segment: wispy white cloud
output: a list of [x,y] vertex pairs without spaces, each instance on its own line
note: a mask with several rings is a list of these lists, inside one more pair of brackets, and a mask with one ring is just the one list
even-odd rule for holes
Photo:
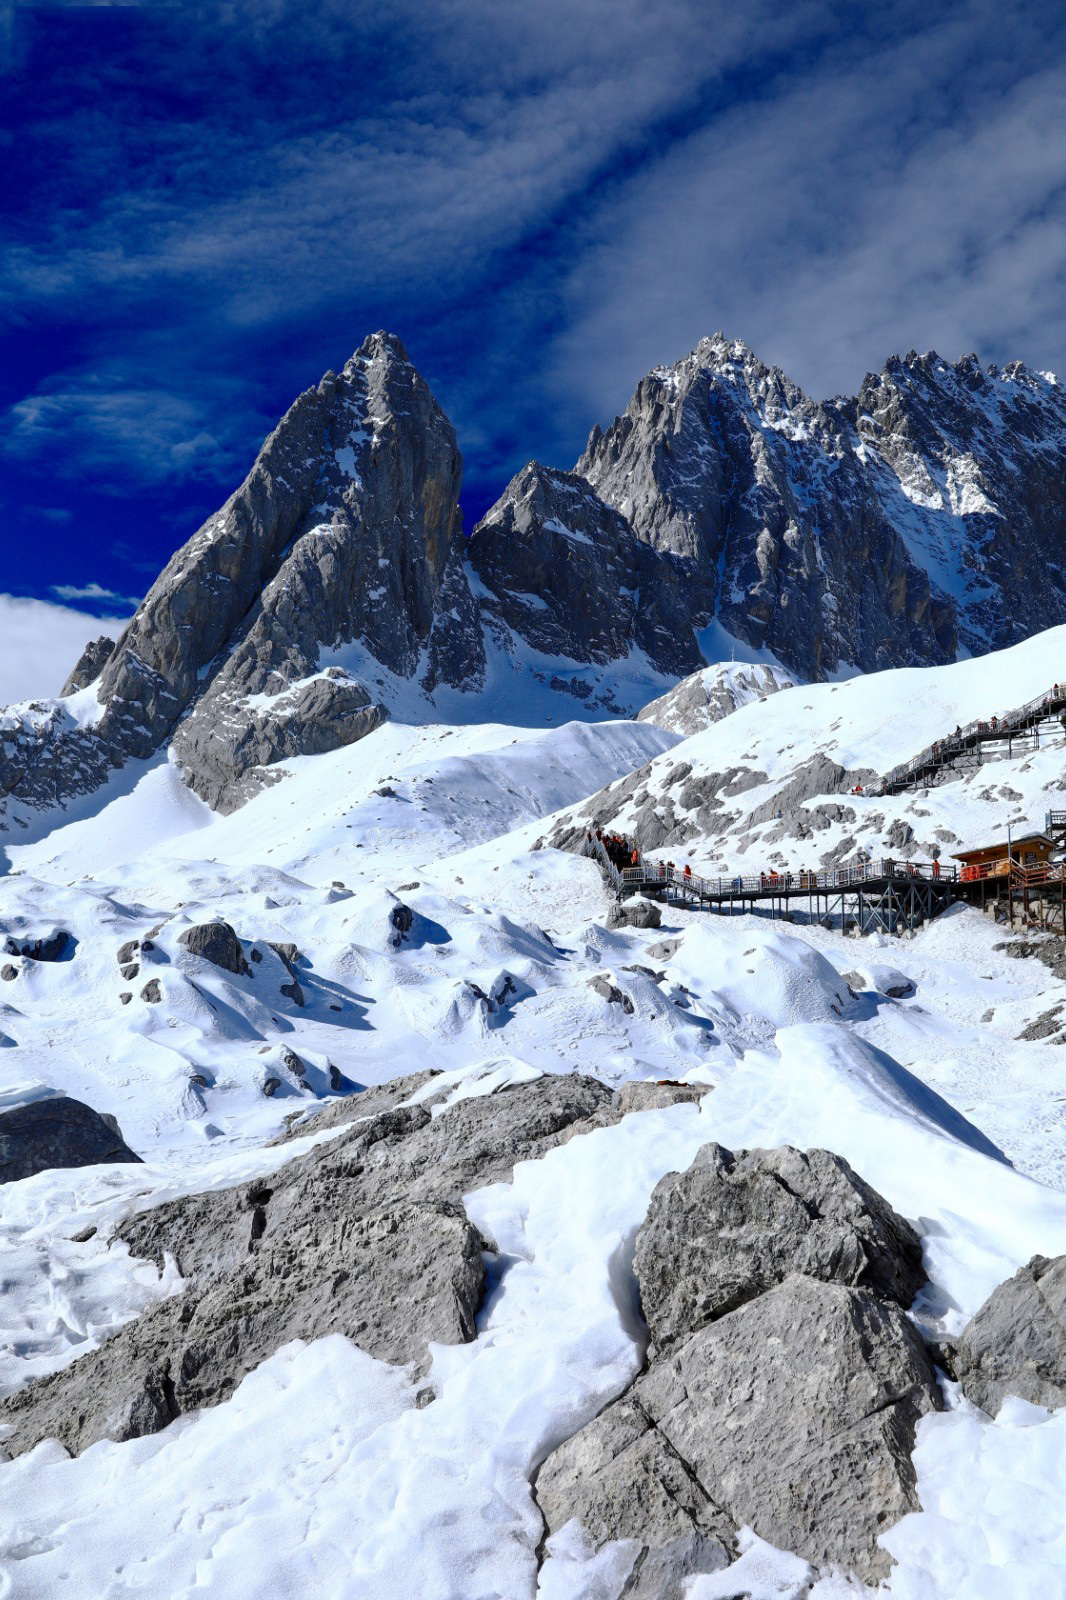
[[63,602],[88,601],[100,604],[107,604],[124,608],[135,609],[140,602],[137,597],[124,596],[112,589],[104,587],[93,580],[83,585],[59,584],[50,586],[50,592]]
[[[73,179],[22,219],[0,271],[0,299],[19,318],[72,318],[91,305],[108,358],[91,371],[62,371],[24,396],[7,417],[10,452],[114,485],[206,479],[230,486],[293,389],[342,361],[370,328],[388,323],[404,336],[458,425],[469,478],[497,479],[534,453],[570,461],[588,425],[622,406],[638,376],[721,325],[819,394],[852,388],[893,350],[913,345],[1066,366],[1061,75],[1066,13],[1016,0],[956,0],[941,9],[913,0],[859,8],[828,0],[659,0],[546,0],[525,8],[481,0],[318,0],[227,0],[173,35],[173,63],[152,58],[152,70],[181,82],[166,116],[145,118],[142,101],[118,102],[125,78],[102,96],[46,97],[25,142]],[[273,358],[285,352],[284,388]]]
[[249,420],[247,412],[236,417],[221,410],[210,427],[205,419],[213,402],[225,400],[216,381],[204,380],[201,393],[187,396],[161,386],[151,387],[121,373],[58,373],[8,409],[0,445],[0,454],[27,460],[47,459],[49,470],[59,477],[77,477],[91,470],[95,486],[119,491],[132,481],[152,484],[198,477],[214,478],[237,468],[243,457],[240,435]]

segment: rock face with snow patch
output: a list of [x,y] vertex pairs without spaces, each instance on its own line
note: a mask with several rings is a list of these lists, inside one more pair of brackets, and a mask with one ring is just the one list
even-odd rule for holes
[[671,1174],[658,1185],[637,1241],[635,1269],[654,1344],[649,1365],[630,1390],[548,1457],[537,1476],[536,1493],[550,1534],[576,1517],[595,1544],[633,1539],[640,1547],[624,1593],[645,1600],[681,1600],[688,1577],[727,1565],[736,1530],[748,1524],[763,1538],[816,1564],[837,1564],[873,1581],[885,1575],[890,1562],[876,1544],[878,1535],[917,1504],[910,1456],[917,1420],[941,1405],[931,1361],[901,1308],[924,1281],[919,1243],[909,1226],[841,1160],[825,1152],[759,1151],[734,1154],[711,1144],[685,1174]]
[[758,664],[722,663],[693,673],[665,695],[651,702],[640,711],[637,718],[686,737],[702,731],[747,704],[793,686],[792,679],[779,668]]
[[115,646],[115,640],[105,634],[88,643],[62,689],[61,696],[68,696],[95,682],[113,653]]
[[95,1352],[9,1398],[0,1408],[0,1421],[15,1425],[4,1447],[17,1454],[45,1437],[56,1437],[75,1452],[104,1437],[120,1440],[158,1431],[187,1411],[228,1399],[244,1375],[288,1341],[342,1332],[380,1360],[425,1365],[428,1344],[471,1340],[484,1283],[483,1241],[462,1210],[463,1193],[507,1177],[516,1161],[537,1157],[582,1130],[619,1116],[610,1091],[594,1080],[572,1076],[547,1078],[483,1098],[468,1098],[432,1117],[424,1104],[398,1105],[426,1081],[420,1077],[372,1091],[363,1121],[360,1095],[345,1102],[352,1128],[284,1166],[268,1180],[170,1202],[133,1218],[120,1233],[132,1254],[162,1263],[172,1255],[185,1282],[185,1292],[154,1307]]
[[227,971],[239,975],[249,975],[251,970],[244,956],[241,944],[232,927],[226,922],[220,921],[194,925],[179,935],[179,942],[196,955]]
[[604,433],[595,428],[577,468],[601,499],[619,510],[642,540],[697,562],[706,604],[728,630],[756,648],[769,648],[790,669],[809,679],[823,677],[846,665],[863,670],[953,660],[959,638],[976,654],[1006,643],[1059,622],[1066,611],[1066,585],[1056,555],[1066,529],[1066,402],[1055,380],[1019,365],[984,369],[970,356],[952,366],[933,354],[891,358],[881,374],[867,377],[857,399],[814,403],[777,368],[767,367],[745,345],[718,335],[702,341],[691,355],[642,379],[625,413]]
[[0,1113],[0,1185],[52,1169],[73,1168],[109,1163],[138,1163],[141,1159],[125,1143],[116,1120],[71,1097],[56,1095],[15,1106]]
[[1052,1408],[1066,1404],[1066,1256],[1053,1259],[1036,1256],[996,1289],[967,1325],[954,1358],[954,1370],[968,1399],[993,1416],[1009,1395]]
[[515,635],[546,655],[603,665],[641,650],[656,670],[674,677],[690,673],[703,662],[692,631],[698,605],[693,564],[684,558],[661,554],[636,537],[622,515],[596,497],[582,478],[531,462],[512,480],[502,497],[473,531],[469,559],[487,595],[483,608],[500,633]]

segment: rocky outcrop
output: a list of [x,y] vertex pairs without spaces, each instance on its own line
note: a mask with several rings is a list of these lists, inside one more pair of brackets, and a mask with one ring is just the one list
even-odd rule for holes
[[911,1227],[839,1156],[820,1149],[805,1153],[788,1147],[734,1154],[714,1142],[704,1147],[686,1173],[667,1175],[656,1188],[637,1242],[636,1263],[644,1313],[655,1347],[666,1348],[704,1324],[763,1294],[791,1273],[865,1289],[906,1309],[925,1281],[920,1240]]
[[57,1168],[72,1168],[110,1163],[137,1163],[141,1159],[125,1143],[115,1117],[97,1112],[78,1100],[62,1095],[51,1095],[0,1111],[0,1184],[32,1176],[39,1172]]
[[251,976],[251,970],[244,956],[242,945],[232,927],[224,921],[193,925],[179,935],[179,942],[193,954],[233,974]]
[[695,569],[689,560],[657,552],[637,537],[622,516],[592,493],[588,483],[575,474],[550,470],[533,461],[518,474],[472,533],[469,560],[486,595],[483,605],[489,617],[546,655],[602,665],[627,657],[632,649],[642,651],[656,670],[674,677],[691,672],[704,662],[692,632],[700,607],[694,588]]
[[115,642],[110,636],[104,635],[88,643],[61,690],[61,697],[66,697],[88,686],[96,681],[114,652]]
[[636,1539],[642,1548],[636,1583],[625,1592],[652,1600],[682,1600],[686,1577],[726,1565],[736,1530],[746,1525],[774,1545],[799,1554],[815,1565],[838,1565],[872,1582],[886,1575],[890,1564],[876,1537],[917,1505],[910,1456],[918,1418],[940,1407],[933,1369],[919,1338],[901,1311],[867,1292],[793,1275],[765,1294],[706,1327],[680,1345],[670,1360],[654,1363],[626,1394],[547,1459],[537,1479],[536,1494],[550,1533],[576,1517],[597,1544],[613,1539]]
[[733,1153],[711,1144],[685,1174],[671,1174],[658,1185],[636,1243],[635,1270],[652,1342],[648,1365],[631,1389],[547,1458],[538,1475],[535,1492],[550,1534],[576,1518],[597,1547],[609,1540],[634,1540],[638,1551],[624,1593],[642,1600],[682,1600],[689,1577],[728,1565],[737,1529],[746,1525],[771,1543],[818,1565],[837,1565],[875,1582],[889,1570],[877,1536],[917,1504],[910,1456],[917,1419],[941,1405],[931,1361],[903,1308],[924,1281],[919,1241],[907,1223],[841,1159],[823,1151],[776,1150]]
[[661,907],[655,902],[639,897],[635,897],[622,901],[613,901],[609,907],[605,919],[606,926],[610,929],[629,927],[643,930],[661,927],[662,918]]
[[370,1114],[360,1118],[360,1096],[345,1102],[351,1128],[282,1167],[269,1180],[170,1202],[131,1219],[119,1235],[132,1254],[162,1264],[172,1256],[186,1284],[181,1295],[159,1304],[76,1364],[31,1385],[0,1405],[0,1422],[14,1425],[4,1448],[18,1454],[44,1437],[56,1437],[75,1452],[104,1437],[120,1440],[158,1431],[179,1414],[228,1399],[244,1375],[284,1343],[342,1332],[380,1360],[425,1366],[428,1343],[458,1343],[472,1338],[483,1285],[482,1240],[463,1212],[463,1193],[508,1176],[516,1161],[535,1158],[575,1134],[619,1116],[609,1089],[589,1078],[549,1077],[487,1097],[466,1099],[432,1117],[426,1106],[395,1103],[415,1093],[423,1078],[383,1087],[362,1102]]
[[953,1357],[953,1369],[967,1398],[993,1416],[1006,1398],[1016,1396],[1035,1404],[1054,1408],[1066,1405],[1066,1256],[1050,1259],[1037,1255],[994,1291],[968,1324]]
[[11,934],[4,936],[2,951],[7,954],[21,956],[32,961],[49,963],[62,960],[72,955],[77,941],[64,929],[53,929],[50,933],[30,936]]
[[722,663],[691,674],[669,692],[646,705],[638,714],[637,718],[686,737],[700,732],[746,705],[793,686],[793,680],[780,668],[760,664]]
[[645,377],[625,412],[605,433],[595,428],[576,470],[652,545],[693,558],[717,620],[751,646],[770,648],[787,667],[805,677],[820,678],[846,664],[865,670],[954,659],[958,638],[976,654],[1019,638],[1063,620],[1066,586],[1055,557],[1066,528],[1066,400],[1055,381],[1018,364],[983,369],[973,356],[951,365],[934,354],[891,358],[880,375],[867,377],[856,399],[815,404],[778,369],[764,365],[744,344],[718,335],[702,341],[688,358]]

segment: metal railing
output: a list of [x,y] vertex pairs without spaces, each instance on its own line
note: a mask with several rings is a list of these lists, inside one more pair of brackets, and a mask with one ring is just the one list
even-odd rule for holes
[[872,794],[884,794],[894,786],[910,781],[920,773],[945,764],[956,756],[990,739],[1007,739],[1066,709],[1066,683],[1056,683],[1047,692],[1020,706],[1007,711],[1003,715],[974,720],[927,747],[910,760],[895,767],[882,778],[880,788],[866,791]]
[[668,863],[644,863],[621,870],[619,874],[623,891],[646,885],[660,889],[670,887],[693,899],[720,900],[787,896],[919,881],[948,884],[957,881],[957,868],[883,858],[850,866],[822,870],[772,871],[712,878],[679,869]]

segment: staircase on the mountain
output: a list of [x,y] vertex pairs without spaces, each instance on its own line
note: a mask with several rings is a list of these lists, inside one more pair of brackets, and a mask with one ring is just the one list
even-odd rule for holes
[[1066,682],[1054,684],[1046,693],[1017,708],[960,726],[922,751],[909,761],[894,768],[884,777],[879,789],[870,789],[871,794],[889,795],[926,786],[944,770],[978,766],[997,755],[1008,757],[1053,738],[1066,737],[1066,686]]

